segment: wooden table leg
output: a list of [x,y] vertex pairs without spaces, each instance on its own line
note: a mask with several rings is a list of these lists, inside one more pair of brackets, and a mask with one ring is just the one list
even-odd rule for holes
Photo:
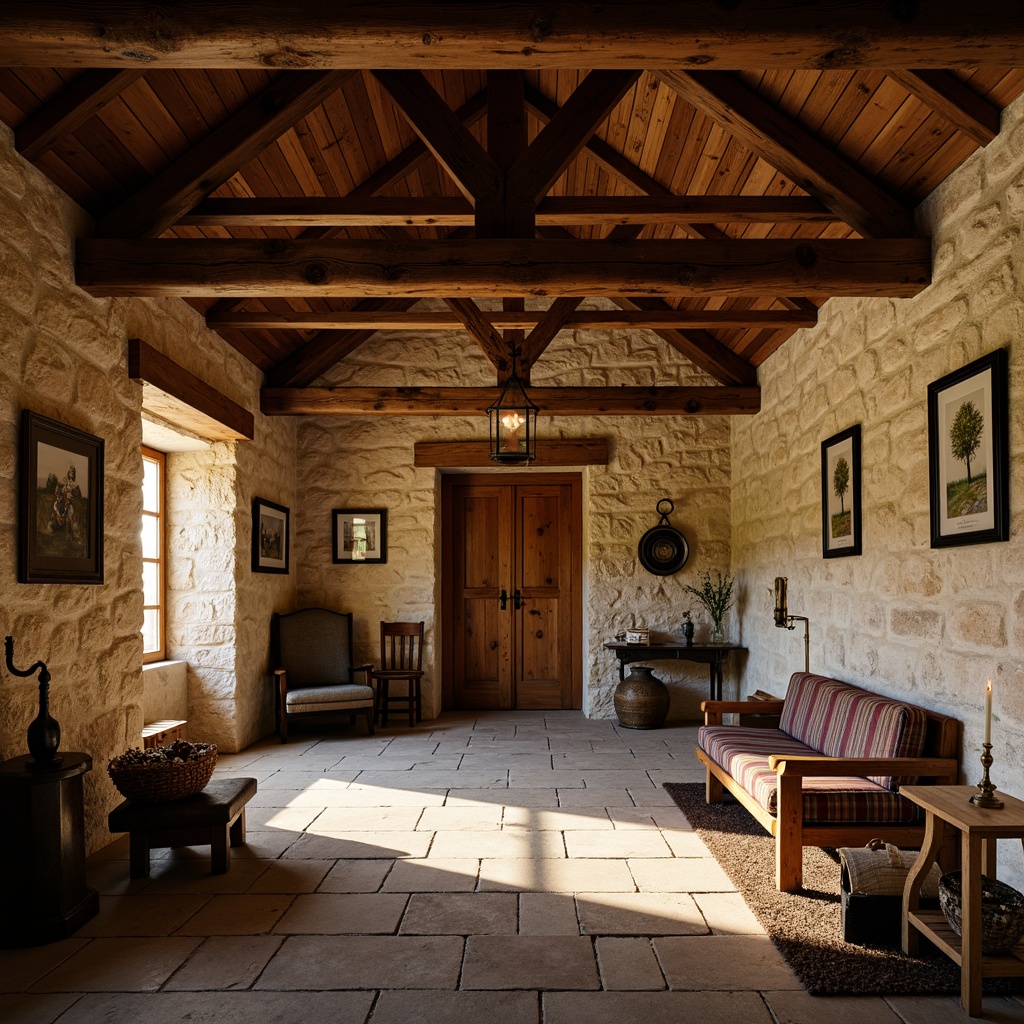
[[961,1004],[965,1012],[972,1017],[981,1016],[982,1006],[981,919],[981,876],[982,872],[981,837],[964,832],[962,836],[962,867],[961,886],[962,912],[961,957]]
[[245,844],[245,809],[244,805],[237,817],[231,824],[229,828],[230,844],[233,848]]
[[923,845],[914,864],[908,873],[903,896],[902,937],[902,946],[905,954],[918,955],[920,943],[920,933],[909,923],[909,914],[919,909],[920,893],[923,883],[936,859],[942,842],[945,823],[930,811],[926,811],[925,832]]
[[213,874],[225,874],[229,868],[229,852],[228,847],[230,827],[226,825],[210,827],[211,859],[211,870]]
[[140,831],[132,831],[130,835],[130,879],[149,878],[150,868],[150,849],[148,835]]

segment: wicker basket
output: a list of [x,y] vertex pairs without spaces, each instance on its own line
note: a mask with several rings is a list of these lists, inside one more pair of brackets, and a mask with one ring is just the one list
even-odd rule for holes
[[[995,879],[990,879],[983,875],[981,889],[981,914],[982,922],[981,947],[984,954],[994,955],[1011,952],[1024,933],[1024,894]],[[958,935],[962,934],[961,871],[953,871],[942,876],[939,887],[940,906],[951,928]]]
[[115,786],[124,797],[135,802],[164,802],[182,799],[202,791],[210,780],[217,761],[218,752],[215,744],[194,744],[201,752],[197,759],[133,764],[119,764],[120,758],[114,758],[108,765],[108,773]]

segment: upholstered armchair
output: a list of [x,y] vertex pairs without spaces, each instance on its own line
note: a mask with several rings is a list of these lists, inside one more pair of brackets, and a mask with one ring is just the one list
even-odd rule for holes
[[[341,711],[349,714],[353,723],[358,712],[366,715],[369,734],[374,734],[375,692],[368,679],[373,665],[352,666],[352,614],[314,608],[283,615],[273,614],[271,634],[278,730],[282,744],[288,740],[288,720],[293,715]],[[367,681],[361,685],[353,680],[358,672]]]

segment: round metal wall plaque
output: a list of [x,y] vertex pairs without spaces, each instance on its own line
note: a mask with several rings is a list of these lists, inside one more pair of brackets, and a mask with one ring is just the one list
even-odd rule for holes
[[670,525],[667,517],[675,508],[671,500],[664,498],[657,503],[656,510],[660,517],[659,523],[644,533],[638,545],[638,557],[644,568],[654,575],[665,576],[673,574],[681,569],[685,564],[689,555],[688,543],[682,533]]

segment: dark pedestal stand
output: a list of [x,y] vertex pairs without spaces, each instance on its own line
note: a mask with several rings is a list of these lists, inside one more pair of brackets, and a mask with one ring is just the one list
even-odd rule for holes
[[33,759],[27,754],[0,763],[0,901],[0,947],[7,948],[39,945],[68,937],[98,912],[98,892],[86,885],[83,785],[84,776],[92,767],[92,758],[85,753],[65,753],[58,769],[34,770],[28,766]]

